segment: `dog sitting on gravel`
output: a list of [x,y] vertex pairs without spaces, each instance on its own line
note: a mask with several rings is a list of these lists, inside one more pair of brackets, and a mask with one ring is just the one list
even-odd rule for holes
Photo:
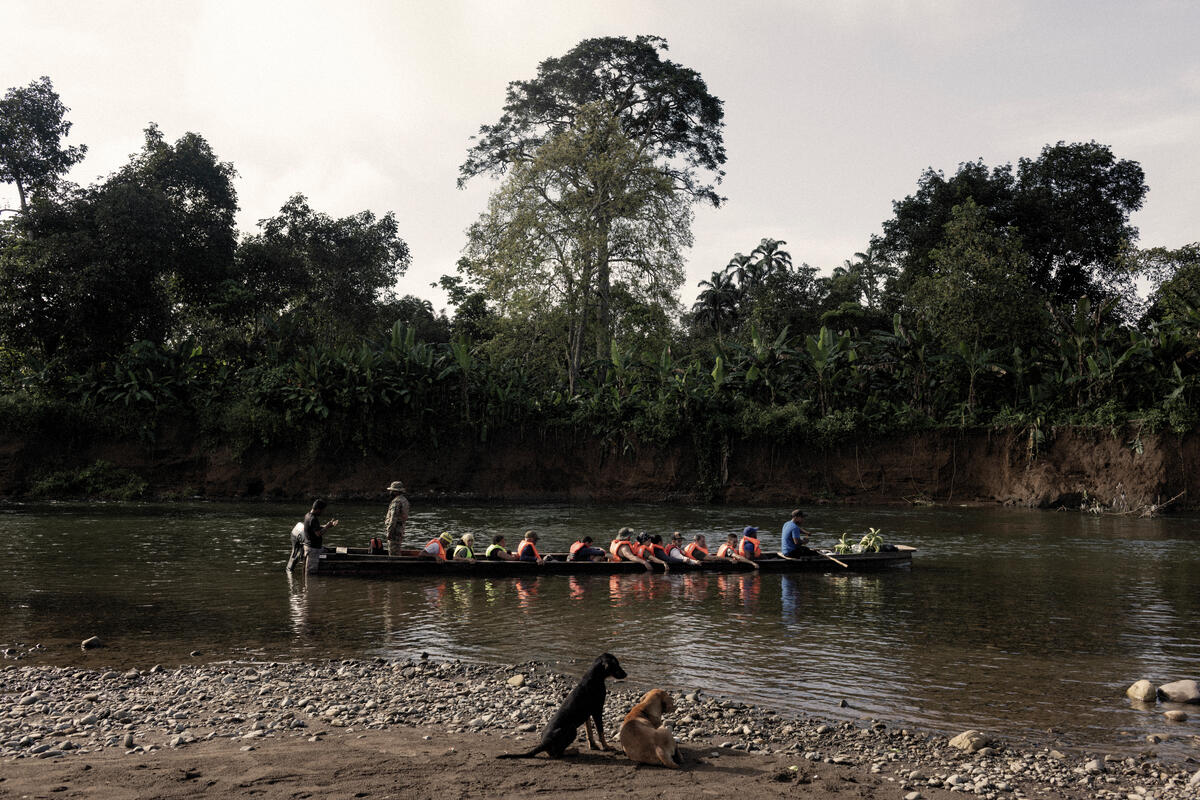
[[618,736],[626,754],[632,761],[648,764],[659,764],[676,770],[681,762],[676,743],[670,730],[662,725],[662,714],[675,710],[675,703],[663,689],[653,689],[645,694],[626,716],[619,730]]
[[[627,676],[615,656],[605,653],[597,658],[565,700],[544,731],[539,745],[527,752],[500,755],[496,758],[521,758],[532,757],[541,752],[545,752],[552,758],[559,758],[575,740],[580,725],[585,725],[590,749],[609,750],[603,731],[603,709],[607,691],[605,681],[609,677],[622,680]],[[594,723],[601,747],[596,747],[592,729]]]

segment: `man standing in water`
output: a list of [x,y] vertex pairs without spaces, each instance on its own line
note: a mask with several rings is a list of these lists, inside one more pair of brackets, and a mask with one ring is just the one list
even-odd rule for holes
[[326,528],[338,526],[338,520],[334,519],[324,525],[320,523],[320,516],[328,504],[322,499],[316,499],[313,504],[311,511],[305,515],[303,522],[307,573],[315,573],[318,567],[320,554],[324,551],[323,544],[323,532]]
[[394,556],[399,555],[403,540],[406,524],[409,517],[410,505],[403,493],[405,489],[401,481],[393,481],[387,489],[393,496],[389,505],[385,519],[385,533],[388,543],[388,554]]
[[782,554],[787,557],[799,557],[810,553],[809,549],[805,546],[809,538],[809,533],[802,527],[804,520],[804,515],[801,509],[794,509],[791,515],[791,519],[784,524],[782,531]]

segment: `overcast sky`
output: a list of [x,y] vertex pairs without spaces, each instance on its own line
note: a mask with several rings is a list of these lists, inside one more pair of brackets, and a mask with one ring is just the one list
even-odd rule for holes
[[[1177,246],[1200,240],[1200,6],[1191,0],[1120,2],[830,0],[826,2],[483,0],[343,2],[0,0],[0,91],[49,75],[75,123],[67,143],[89,145],[88,155],[70,177],[86,184],[121,167],[142,145],[144,127],[154,121],[171,142],[189,130],[201,134],[238,172],[239,228],[250,233],[296,192],[328,215],[394,211],[414,262],[397,289],[445,303],[429,284],[454,269],[467,229],[497,184],[478,177],[462,192],[454,185],[472,133],[499,117],[507,82],[534,77],[538,63],[592,36],[654,34],[668,39],[670,59],[698,71],[724,105],[727,158],[723,208],[698,211],[682,299],[692,302],[696,283],[766,236],[784,239],[794,258],[829,272],[864,246],[928,166],[952,172],[960,162],[981,158],[991,166],[1038,154],[1046,143],[1095,140],[1143,166],[1151,192],[1133,221],[1141,230],[1140,246]],[[0,208],[16,205],[15,188],[0,185]]]

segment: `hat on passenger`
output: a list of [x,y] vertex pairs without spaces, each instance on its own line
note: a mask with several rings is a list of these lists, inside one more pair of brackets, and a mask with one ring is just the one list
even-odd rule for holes
[[439,538],[444,542],[448,544],[453,541],[453,537],[449,531],[445,531],[441,533]]
[[748,526],[743,529],[742,536],[753,536],[758,533],[758,528],[753,526]]
[[617,533],[617,539],[632,537],[633,533],[632,529],[628,527],[622,527]]
[[394,481],[387,487],[387,491],[392,492],[401,492],[406,491],[401,481]]

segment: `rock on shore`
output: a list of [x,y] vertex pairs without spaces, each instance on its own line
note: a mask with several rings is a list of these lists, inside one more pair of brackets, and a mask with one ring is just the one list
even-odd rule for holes
[[[220,738],[242,741],[247,748],[262,739],[300,736],[316,742],[333,728],[362,731],[433,725],[450,737],[485,733],[513,739],[513,750],[528,748],[576,681],[537,661],[507,667],[417,660],[393,662],[352,660],[323,662],[210,664],[144,672],[14,665],[0,670],[0,688],[8,709],[0,712],[0,759],[71,758],[81,753],[108,751],[136,754]],[[1022,752],[995,741],[983,744],[973,753],[953,747],[945,738],[903,729],[892,729],[880,721],[831,722],[803,716],[791,717],[734,701],[675,692],[678,708],[667,720],[679,742],[708,749],[786,755],[798,763],[852,765],[895,784],[897,798],[937,789],[964,792],[992,799],[1052,796],[1163,800],[1198,796],[1192,772],[1165,765],[1149,754],[1134,759],[1092,754],[1073,758],[1054,751]],[[622,717],[642,693],[623,683],[611,686],[604,727],[612,744]]]

